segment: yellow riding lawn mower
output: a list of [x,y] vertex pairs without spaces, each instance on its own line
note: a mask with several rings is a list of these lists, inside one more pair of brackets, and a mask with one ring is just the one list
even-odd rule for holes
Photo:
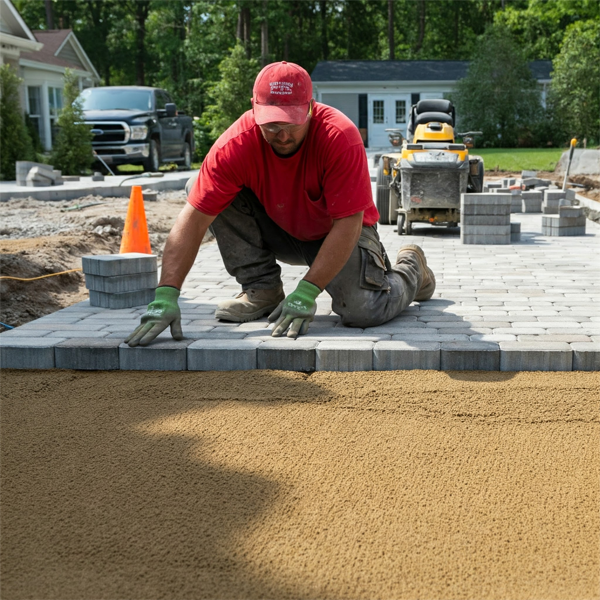
[[[460,221],[460,197],[462,193],[475,193],[483,191],[484,165],[482,157],[469,155],[469,148],[473,148],[473,136],[481,132],[455,133],[455,108],[449,100],[423,100],[412,106],[408,129],[408,139],[404,139],[400,130],[387,130],[391,145],[400,148],[397,152],[387,152],[380,156],[376,181],[376,202],[380,215],[380,224],[397,224],[399,235],[412,233],[413,222],[422,222],[440,226],[455,227]],[[456,143],[455,134],[463,139],[463,143]]]

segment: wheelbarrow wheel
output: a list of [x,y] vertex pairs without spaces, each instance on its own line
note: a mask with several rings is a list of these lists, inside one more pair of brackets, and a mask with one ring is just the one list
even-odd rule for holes
[[404,232],[403,230],[406,217],[404,213],[399,212],[397,216],[397,232],[400,237]]

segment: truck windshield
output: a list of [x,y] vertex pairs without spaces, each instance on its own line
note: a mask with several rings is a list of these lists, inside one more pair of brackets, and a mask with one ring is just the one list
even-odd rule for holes
[[150,91],[146,90],[141,90],[117,88],[89,88],[82,91],[80,98],[82,100],[83,110],[138,110],[147,111],[152,109],[152,95]]

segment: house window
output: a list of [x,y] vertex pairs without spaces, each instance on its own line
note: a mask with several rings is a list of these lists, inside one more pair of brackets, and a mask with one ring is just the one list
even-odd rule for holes
[[51,130],[51,137],[54,141],[58,129],[57,122],[60,111],[63,107],[63,103],[62,88],[49,87],[48,90],[49,110],[49,114]]
[[384,100],[373,100],[373,124],[384,124]]
[[42,115],[41,92],[41,87],[35,86],[28,86],[27,90],[28,94],[28,115],[30,120],[38,134],[41,143],[44,145],[44,129],[42,125]]
[[395,120],[396,124],[402,124],[406,123],[406,100],[396,100],[395,107]]

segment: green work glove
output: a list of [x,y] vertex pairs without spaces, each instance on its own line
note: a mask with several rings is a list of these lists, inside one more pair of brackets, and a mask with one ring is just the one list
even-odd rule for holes
[[289,294],[269,316],[268,319],[271,322],[276,321],[271,336],[278,337],[282,336],[288,329],[287,337],[295,338],[306,333],[313,318],[316,311],[316,298],[322,292],[319,288],[313,284],[305,280],[301,280],[293,293]]
[[181,315],[178,303],[178,299],[180,292],[177,288],[166,286],[161,286],[156,289],[155,296],[155,300],[148,305],[147,311],[141,318],[141,323],[129,337],[124,341],[131,347],[142,346],[146,346],[170,325],[172,337],[176,340],[180,340],[184,339],[181,326]]

